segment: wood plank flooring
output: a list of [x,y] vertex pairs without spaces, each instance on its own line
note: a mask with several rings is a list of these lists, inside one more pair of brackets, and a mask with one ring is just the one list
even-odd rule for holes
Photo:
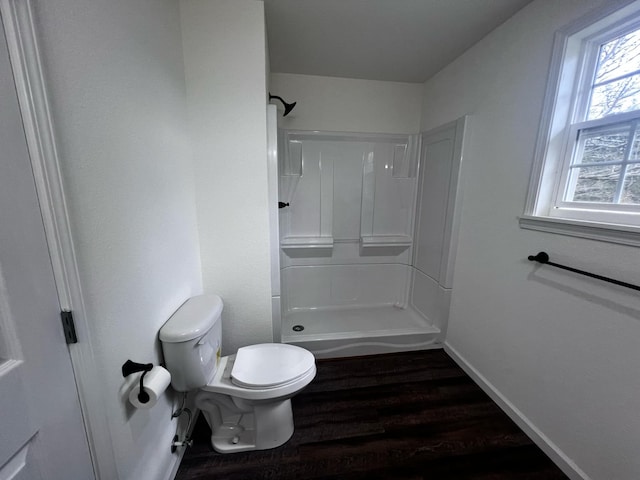
[[186,452],[176,480],[214,479],[219,480],[381,480],[386,479],[421,480],[457,479],[496,480],[557,480],[567,478],[442,350],[415,352],[319,361],[316,379],[293,400],[295,432],[289,443],[273,450],[220,455],[214,452],[209,443],[210,430],[201,416],[193,433],[194,446]]

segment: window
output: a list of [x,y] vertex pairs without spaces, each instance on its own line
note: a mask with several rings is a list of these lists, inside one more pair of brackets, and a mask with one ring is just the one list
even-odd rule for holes
[[[520,223],[523,228],[545,227],[539,229],[577,235],[616,241],[615,236],[624,237],[623,243],[640,244],[640,1],[634,1],[614,12],[610,6],[576,22],[557,34],[552,63],[552,74],[548,89],[527,206]],[[595,229],[606,229],[609,233],[593,233]],[[630,241],[630,233],[635,233],[638,239]]]

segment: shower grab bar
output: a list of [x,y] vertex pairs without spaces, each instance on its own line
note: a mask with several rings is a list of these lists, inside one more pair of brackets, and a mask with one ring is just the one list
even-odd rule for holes
[[635,290],[640,292],[640,286],[617,280],[570,267],[562,265],[549,261],[549,255],[545,252],[540,252],[536,255],[527,256],[529,261],[535,261],[540,263],[550,265],[562,269],[583,275],[610,283],[614,284]]

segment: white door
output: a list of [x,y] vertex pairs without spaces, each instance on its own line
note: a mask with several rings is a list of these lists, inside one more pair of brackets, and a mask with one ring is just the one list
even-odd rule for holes
[[3,29],[0,21],[0,480],[90,480],[94,476],[68,349],[61,327],[60,310],[29,158]]

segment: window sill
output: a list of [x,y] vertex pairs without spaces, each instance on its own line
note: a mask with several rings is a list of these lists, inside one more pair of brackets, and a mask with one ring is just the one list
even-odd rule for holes
[[640,247],[640,227],[600,223],[578,220],[574,220],[562,219],[554,217],[548,217],[524,215],[519,218],[519,224],[521,228],[578,237],[607,242]]

